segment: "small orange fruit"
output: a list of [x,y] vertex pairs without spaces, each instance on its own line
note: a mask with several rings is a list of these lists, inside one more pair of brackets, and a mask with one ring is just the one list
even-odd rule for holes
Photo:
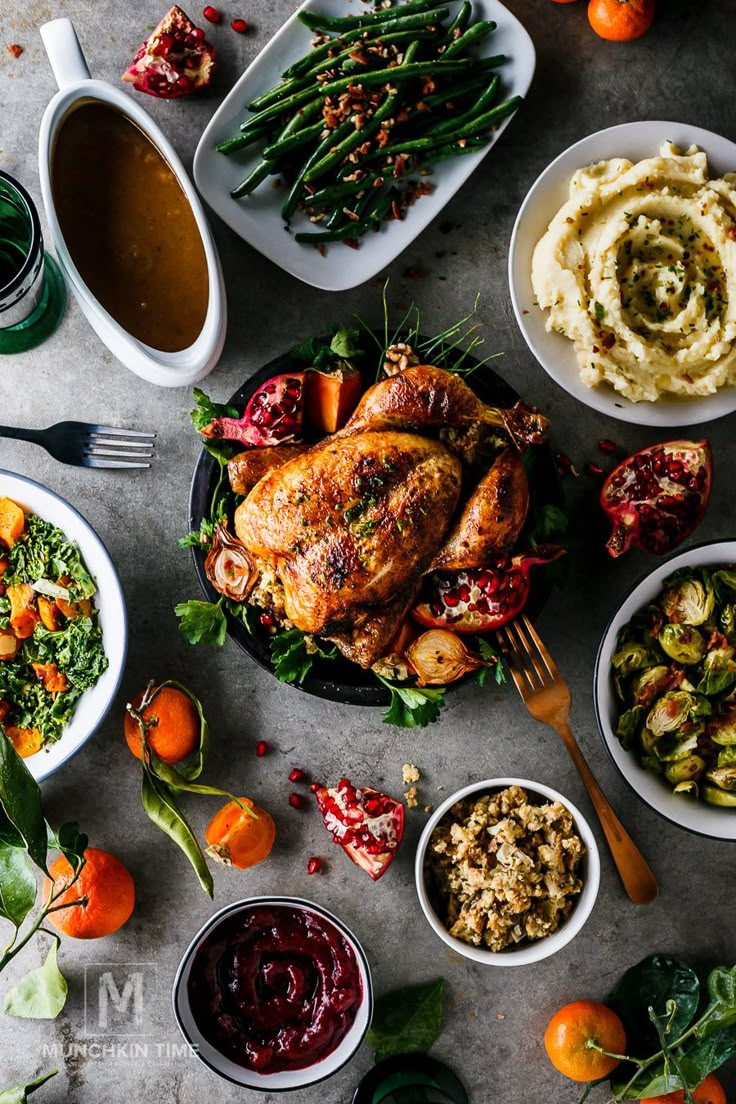
[[[709,1074],[697,1089],[692,1090],[692,1096],[695,1104],[727,1104],[726,1094],[722,1086],[714,1074]],[[684,1104],[684,1091],[680,1090],[668,1094],[646,1099],[646,1104]]]
[[[147,730],[147,741],[152,749],[161,760],[170,765],[180,762],[194,751],[200,740],[200,718],[194,703],[186,694],[174,687],[166,686],[159,690],[153,689],[154,696],[142,714],[144,720],[149,726]],[[124,722],[125,737],[130,750],[138,759],[142,759],[142,741],[139,722],[126,711]],[[133,707],[139,709],[145,692],[140,692],[132,702]]]
[[619,1017],[609,1008],[596,1002],[581,1000],[566,1005],[555,1014],[548,1025],[544,1038],[545,1047],[550,1060],[557,1070],[572,1080],[579,1082],[589,1082],[609,1075],[618,1065],[620,1060],[600,1053],[591,1043],[606,1051],[621,1054],[625,1053],[626,1041],[625,1030]]
[[655,0],[590,0],[588,8],[588,17],[593,30],[601,37],[607,40],[620,42],[633,40],[646,33],[653,21],[655,12]]
[[[88,847],[85,853],[86,861],[77,880],[70,886],[75,874],[67,858],[62,855],[53,864],[50,870],[51,878],[45,878],[44,899],[47,900],[52,891],[56,893],[64,886],[69,886],[56,900],[54,906],[63,905],[69,906],[49,913],[48,919],[59,931],[68,936],[82,939],[103,937],[112,934],[124,925],[132,914],[135,902],[135,890],[132,876],[122,862],[107,851]],[[86,898],[84,905],[71,905],[81,898]]]
[[236,801],[230,801],[217,812],[206,829],[205,838],[208,844],[208,853],[219,862],[242,869],[246,869],[261,862],[270,854],[275,838],[275,824],[268,812],[257,806],[249,798],[239,798],[241,802],[257,816],[251,816],[241,808]]

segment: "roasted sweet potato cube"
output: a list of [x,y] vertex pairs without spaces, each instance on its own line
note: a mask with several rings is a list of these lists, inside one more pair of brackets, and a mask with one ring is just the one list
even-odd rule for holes
[[42,624],[48,631],[53,632],[58,631],[61,626],[61,612],[56,602],[44,596],[39,596],[37,600],[38,609]]
[[21,728],[14,726],[5,726],[5,734],[9,738],[15,749],[22,758],[26,758],[40,751],[42,744],[42,735],[39,729],[35,728]]
[[[57,598],[56,603],[59,610],[69,619],[75,619],[81,617],[90,617],[92,610],[92,603],[90,599],[82,599],[77,602],[70,602],[65,599]],[[62,576],[58,581],[58,585],[65,587],[70,587],[73,583],[73,579],[68,576]]]
[[9,586],[6,592],[11,604],[10,625],[18,639],[26,639],[32,635],[35,627],[39,620],[39,615],[34,605],[35,593],[29,584],[24,583],[13,586]]
[[23,509],[10,498],[0,498],[0,543],[10,549],[25,531],[25,515]]

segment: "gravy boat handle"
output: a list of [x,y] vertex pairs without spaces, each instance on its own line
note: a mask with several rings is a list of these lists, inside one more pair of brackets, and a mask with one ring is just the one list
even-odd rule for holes
[[90,73],[73,24],[69,18],[64,17],[47,22],[40,27],[40,33],[59,89],[63,90],[90,78]]

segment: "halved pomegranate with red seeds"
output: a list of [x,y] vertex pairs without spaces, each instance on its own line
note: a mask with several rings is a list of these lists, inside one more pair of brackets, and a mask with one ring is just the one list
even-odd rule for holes
[[122,77],[124,81],[132,83],[136,90],[161,98],[178,98],[192,93],[210,84],[215,68],[215,50],[206,39],[204,30],[195,26],[181,8],[173,6],[160,21],[147,40],[143,42],[132,62]]
[[247,446],[271,446],[294,442],[300,438],[303,420],[305,372],[296,372],[273,377],[265,382],[251,397],[241,418],[217,418],[202,429],[201,433],[208,438],[230,439],[239,441]]
[[435,573],[430,577],[430,595],[411,611],[412,618],[430,628],[448,628],[457,633],[480,633],[496,629],[516,617],[526,605],[531,585],[530,574],[532,566],[549,563],[565,554],[565,550],[557,546],[540,545],[535,550],[497,559],[484,569],[468,570],[456,573]]
[[681,543],[696,527],[701,519],[710,495],[713,472],[711,447],[707,440],[696,442],[677,440],[651,446],[626,459],[611,472],[601,489],[600,504],[613,523],[613,531],[606,545],[610,554],[617,558],[633,544],[642,550],[660,555],[667,553]]
[[334,788],[320,787],[315,795],[326,827],[333,837],[333,842],[341,846],[353,862],[366,871],[373,880],[379,880],[391,863],[403,837],[405,818],[404,804],[373,788],[367,787],[356,788],[348,779],[342,778]]

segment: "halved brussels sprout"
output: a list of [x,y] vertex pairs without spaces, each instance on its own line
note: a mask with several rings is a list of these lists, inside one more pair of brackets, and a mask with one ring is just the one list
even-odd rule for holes
[[688,625],[672,624],[666,624],[659,634],[658,639],[660,645],[665,653],[674,660],[685,665],[690,665],[700,662],[706,653],[707,648],[705,639],[697,629]]
[[632,685],[633,700],[638,704],[643,705],[648,704],[671,684],[672,674],[670,668],[664,665],[656,665],[643,672],[634,679]]
[[728,766],[728,767],[713,769],[707,772],[707,778],[721,788],[729,791],[736,790],[736,766]]
[[732,745],[736,744],[736,714],[724,714],[711,721],[708,726],[708,736],[717,744],[722,745]]
[[736,745],[730,745],[722,748],[718,753],[717,766],[721,768],[733,765],[736,765]]
[[702,789],[702,796],[707,803],[718,806],[736,808],[736,792],[724,790],[714,785],[710,785],[706,783]]
[[632,641],[622,644],[613,656],[611,661],[612,665],[622,676],[626,677],[655,663],[657,658],[650,649],[639,643]]
[[736,683],[736,663],[733,659],[734,647],[728,646],[713,649],[707,653],[703,662],[703,676],[697,688],[700,693],[707,695],[714,695],[724,692]]
[[643,706],[637,705],[621,714],[619,717],[616,729],[616,735],[624,749],[629,750],[634,746],[635,738],[642,724]]
[[657,699],[647,715],[646,726],[655,737],[680,729],[688,720],[691,712],[696,703],[693,695],[685,691],[669,691]]
[[674,623],[695,626],[703,624],[712,616],[714,608],[714,593],[710,580],[706,583],[694,578],[682,580],[665,591],[660,600],[662,608],[669,619]]
[[679,732],[672,734],[666,734],[659,738],[654,750],[660,760],[668,763],[682,760],[688,758],[698,747],[698,739],[704,730],[704,726],[699,726],[685,734]]
[[732,603],[727,603],[722,608],[718,618],[718,622],[721,630],[728,639],[730,643],[736,642],[736,606]]
[[701,776],[706,767],[706,763],[704,759],[697,755],[690,755],[678,761],[670,763],[665,770],[665,778],[674,785],[695,781]]
[[698,784],[694,781],[690,780],[679,782],[673,789],[673,794],[690,797],[697,800],[699,795],[699,789]]

